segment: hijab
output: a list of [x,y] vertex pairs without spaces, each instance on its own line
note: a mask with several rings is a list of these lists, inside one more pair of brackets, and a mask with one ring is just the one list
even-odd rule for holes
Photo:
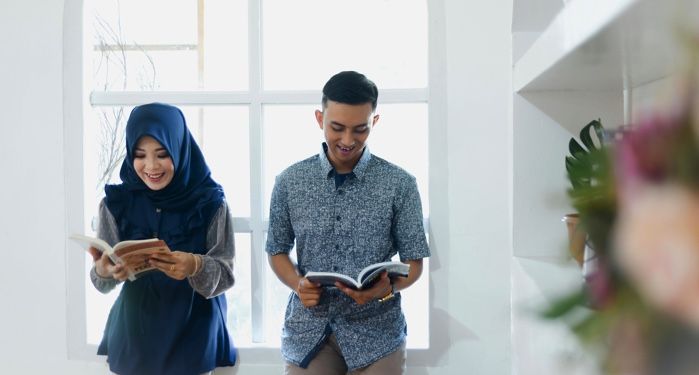
[[[135,107],[130,114],[126,127],[126,156],[122,164],[120,172],[121,184],[105,186],[106,200],[107,206],[118,221],[122,218],[128,219],[129,213],[123,211],[129,204],[133,194],[143,194],[158,208],[174,211],[185,211],[191,214],[190,219],[198,218],[207,223],[222,203],[224,196],[221,186],[211,178],[209,169],[199,148],[187,127],[183,113],[176,107],[160,103],[152,103]],[[149,189],[134,170],[134,152],[138,141],[144,136],[150,136],[160,143],[169,153],[175,169],[171,182],[163,189],[156,191]]]

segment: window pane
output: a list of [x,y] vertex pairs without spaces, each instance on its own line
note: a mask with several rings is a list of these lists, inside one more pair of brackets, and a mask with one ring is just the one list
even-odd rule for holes
[[137,41],[141,44],[195,44],[197,39],[197,0],[176,1],[166,0],[151,0],[147,1],[133,0],[92,0],[95,28],[103,28],[104,35],[128,41]]
[[94,2],[92,38],[93,48],[93,87],[97,90],[166,90],[209,89],[242,90],[248,88],[247,0],[208,0],[203,2],[203,18],[201,28],[198,27],[198,0],[171,1],[163,0],[142,2],[133,0],[123,0],[119,2],[100,0]]
[[341,70],[358,70],[376,82],[380,89],[418,87],[427,87],[427,5],[425,0],[357,0],[353,1],[331,0],[264,0],[263,5],[263,67],[265,88],[274,90],[295,89],[320,89],[329,77]]
[[96,219],[98,204],[104,196],[104,184],[121,183],[119,174],[123,159],[125,155],[125,140],[124,131],[127,119],[132,107],[96,107],[85,112],[85,125],[83,129],[83,159],[84,213],[85,233],[89,235],[94,233],[93,223]]
[[121,284],[117,285],[115,289],[106,294],[103,294],[96,290],[90,279],[90,271],[94,263],[91,257],[85,253],[85,295],[86,339],[88,344],[98,345],[102,339],[107,319],[111,308],[119,294],[121,289]]
[[[96,233],[93,224],[96,220],[98,205],[104,194],[104,183],[115,183],[119,181],[119,172],[125,151],[124,129],[131,107],[99,107],[86,111],[83,142],[84,200],[84,211],[85,234],[93,237]],[[103,334],[109,311],[119,293],[121,286],[106,295],[97,291],[92,284],[89,275],[93,262],[91,257],[85,255],[85,308],[87,343],[95,345],[99,344]]]
[[205,0],[205,13],[203,86],[209,90],[244,90],[249,87],[248,60],[248,0]]
[[[212,173],[212,178],[223,186],[227,202],[233,215],[237,217],[250,217],[250,175],[249,114],[247,106],[211,106],[209,107],[183,107],[188,108],[187,118],[196,120],[188,120],[191,127],[197,129],[198,140]],[[193,112],[190,116],[189,111]]]
[[380,104],[377,108],[377,113],[380,114],[380,119],[370,136],[369,143],[372,153],[389,161],[403,168],[416,178],[421,198],[424,218],[429,216],[428,186],[428,108],[426,103],[409,103],[405,104]]
[[234,262],[234,268],[235,286],[226,292],[226,297],[228,304],[228,327],[235,344],[239,347],[244,346],[250,346],[252,342],[251,309],[251,251],[251,236],[247,233],[235,233],[235,242],[236,252]]
[[401,304],[406,319],[408,330],[406,345],[408,349],[429,349],[429,257],[423,260],[423,272],[419,280],[405,290],[400,292],[402,297]]
[[[268,266],[265,276],[265,294],[266,298],[265,305],[265,312],[266,316],[265,321],[266,328],[265,337],[265,346],[270,347],[280,347],[281,341],[281,336],[284,320],[285,312],[292,290],[281,282],[273,271]],[[297,264],[296,251],[295,245],[290,253],[290,257],[293,263]]]
[[314,112],[321,105],[265,105],[263,109],[264,168],[265,200],[265,217],[269,212],[269,204],[275,179],[277,175],[292,164],[307,158],[320,152],[323,135],[316,122]]

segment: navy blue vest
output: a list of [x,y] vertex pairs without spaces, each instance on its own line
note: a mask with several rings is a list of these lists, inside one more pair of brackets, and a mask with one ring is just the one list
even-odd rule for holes
[[[133,281],[125,281],[118,297],[110,312],[102,341],[98,349],[98,354],[107,355],[110,369],[119,374],[146,374],[191,375],[204,373],[218,367],[235,365],[236,352],[226,327],[227,304],[224,294],[207,300],[192,289],[187,280],[175,280],[156,270]],[[143,239],[157,237],[164,240],[173,251],[178,250],[202,254],[206,253],[206,233],[215,211],[206,214],[201,226],[191,227],[191,219],[186,212],[176,212],[157,209],[143,193],[134,192],[122,212],[128,212],[128,220],[119,220],[120,214],[112,212],[117,220],[120,239]]]

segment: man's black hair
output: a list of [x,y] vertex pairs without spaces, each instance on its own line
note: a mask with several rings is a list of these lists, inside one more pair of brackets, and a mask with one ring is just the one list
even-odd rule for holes
[[372,110],[376,110],[378,95],[378,90],[376,85],[364,75],[355,71],[343,71],[330,78],[323,88],[322,105],[324,110],[327,106],[327,101],[329,100],[344,104],[357,105],[368,103],[372,104]]

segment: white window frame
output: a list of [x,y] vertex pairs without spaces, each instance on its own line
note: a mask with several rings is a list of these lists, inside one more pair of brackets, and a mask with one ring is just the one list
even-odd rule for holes
[[[83,180],[83,129],[84,113],[93,106],[128,106],[158,101],[181,105],[249,105],[250,139],[251,217],[234,217],[235,233],[251,233],[251,266],[253,342],[262,342],[265,336],[264,317],[264,287],[265,273],[269,272],[264,245],[264,238],[268,223],[264,219],[263,142],[262,111],[265,104],[319,104],[321,91],[278,91],[262,90],[261,26],[261,0],[248,0],[249,32],[248,38],[249,58],[249,91],[226,91],[90,92],[92,87],[87,87],[83,68],[88,62],[83,52],[92,48],[84,33],[84,0],[64,0],[64,122],[66,234],[82,231],[84,227]],[[433,176],[432,168],[446,163],[446,156],[442,149],[446,135],[446,74],[443,20],[444,16],[443,1],[424,0],[428,2],[429,66],[429,89],[381,89],[381,103],[427,103],[429,107],[429,182],[431,217],[439,216],[439,222],[449,217],[439,209],[442,201],[446,202],[446,171],[439,171]],[[96,346],[87,343],[85,321],[86,312],[84,264],[86,253],[74,251],[66,239],[67,319],[68,359],[103,361],[104,357],[96,356]],[[247,365],[280,365],[279,349],[261,346],[239,348],[240,359]],[[434,334],[430,334],[430,349],[409,350],[408,365],[415,366],[436,365],[440,350]],[[426,219],[425,226],[432,240],[443,231],[432,232]],[[430,301],[430,328],[435,326],[432,301]],[[430,262],[431,272],[436,262]]]

